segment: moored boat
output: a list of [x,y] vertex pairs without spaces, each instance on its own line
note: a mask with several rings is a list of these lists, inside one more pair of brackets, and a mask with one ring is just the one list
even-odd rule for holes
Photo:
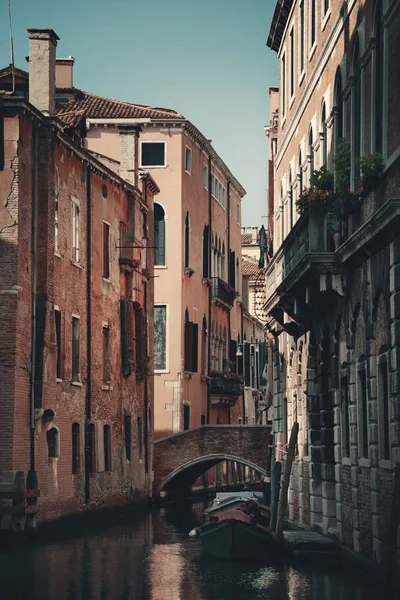
[[212,506],[205,510],[205,515],[212,517],[228,510],[241,509],[248,500],[253,500],[258,503],[259,511],[262,518],[262,524],[269,523],[270,513],[270,509],[259,501],[258,498],[253,491],[240,491],[242,492],[217,493],[212,505]]
[[257,517],[254,513],[248,514],[242,510],[232,509],[211,517],[209,521],[190,532],[190,536],[199,538],[204,550],[212,556],[224,559],[235,560],[244,560],[262,556],[266,552],[273,549],[276,544],[275,536],[271,530],[257,522]]

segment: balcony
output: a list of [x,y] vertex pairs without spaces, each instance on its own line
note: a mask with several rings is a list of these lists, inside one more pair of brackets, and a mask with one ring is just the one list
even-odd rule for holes
[[220,400],[234,401],[243,394],[243,385],[242,380],[239,376],[231,375],[229,376],[222,372],[210,372],[210,395],[220,397],[211,402],[214,403],[222,401]]
[[219,277],[213,277],[212,280],[212,294],[213,300],[221,304],[225,308],[232,308],[234,301],[238,294],[235,289]]
[[266,272],[266,289],[268,299],[264,306],[266,313],[272,316],[284,329],[293,334],[300,333],[300,329],[308,328],[315,306],[321,301],[321,294],[332,291],[343,296],[341,267],[335,253],[342,241],[342,224],[338,215],[326,206],[310,206],[306,213],[299,219],[268,266]]

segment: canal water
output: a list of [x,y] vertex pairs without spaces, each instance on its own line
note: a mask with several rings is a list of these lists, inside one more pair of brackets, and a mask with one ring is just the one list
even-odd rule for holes
[[247,563],[233,563],[216,560],[204,555],[199,540],[188,540],[189,530],[200,523],[204,505],[196,504],[190,506],[173,505],[145,513],[122,513],[81,520],[48,532],[42,530],[39,541],[32,545],[19,545],[7,550],[3,547],[0,553],[0,600],[250,600],[376,600],[381,597],[378,587],[359,575],[337,565],[318,563],[313,559],[300,563],[284,564],[268,559]]

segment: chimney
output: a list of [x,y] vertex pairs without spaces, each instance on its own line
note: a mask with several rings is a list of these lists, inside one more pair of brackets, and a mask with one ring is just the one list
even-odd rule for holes
[[137,126],[119,126],[120,148],[120,176],[132,185],[138,186],[138,146],[139,136],[141,129]]
[[55,79],[56,51],[57,41],[59,38],[52,29],[28,29],[28,36],[30,41],[29,50],[29,101],[39,110],[45,114],[51,116],[55,114]]
[[71,55],[67,59],[56,59],[56,89],[69,89],[73,88],[73,67],[75,60]]

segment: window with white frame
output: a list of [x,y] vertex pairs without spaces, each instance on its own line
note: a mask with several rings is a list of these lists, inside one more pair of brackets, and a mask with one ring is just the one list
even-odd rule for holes
[[309,0],[309,7],[310,29],[310,48],[314,48],[313,47],[316,42],[316,0]]
[[165,142],[153,141],[142,141],[140,147],[140,166],[149,168],[152,167],[166,167],[166,146]]
[[305,67],[305,46],[304,42],[305,38],[305,0],[301,0],[299,7],[299,72],[300,76],[303,72]]
[[186,145],[185,150],[185,169],[186,173],[191,174],[192,170],[192,150],[188,147]]
[[211,192],[213,197],[225,208],[226,208],[226,189],[221,183],[215,176],[216,175],[212,175],[211,180]]
[[330,8],[330,0],[322,0],[323,10],[323,16],[325,16],[328,12]]
[[80,210],[79,203],[74,199],[72,199],[72,261],[75,263],[79,263],[80,259]]
[[204,163],[203,170],[203,186],[207,191],[208,189],[208,176],[209,178],[208,171],[208,166],[205,164]]
[[295,62],[294,56],[295,52],[294,27],[295,26],[293,26],[290,32],[290,97],[291,99],[294,95],[294,84],[295,72],[294,74],[295,66],[294,68]]
[[283,118],[285,116],[286,106],[286,55],[284,54],[282,55],[281,64],[281,70],[282,92],[282,114]]
[[110,277],[110,224],[104,221],[103,222],[103,278],[108,280]]

